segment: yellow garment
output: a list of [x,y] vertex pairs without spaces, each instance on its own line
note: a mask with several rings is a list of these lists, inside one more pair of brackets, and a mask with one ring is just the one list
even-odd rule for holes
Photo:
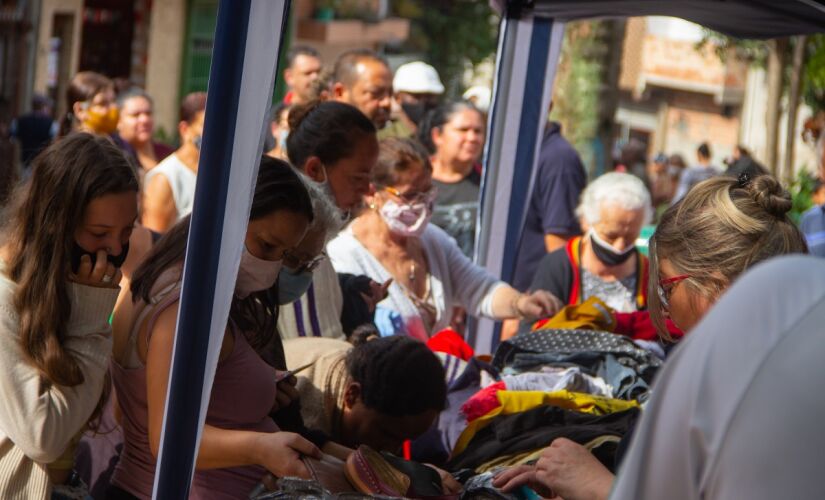
[[551,392],[537,391],[510,391],[504,390],[496,392],[501,405],[475,420],[469,423],[460,436],[453,451],[453,457],[463,452],[476,433],[485,427],[496,417],[500,415],[508,415],[525,412],[538,407],[548,405],[595,415],[603,415],[627,410],[639,406],[636,401],[628,401],[563,390]]
[[545,323],[537,323],[538,327],[534,326],[533,330],[550,329],[580,329],[604,331],[608,331],[612,332],[616,326],[616,321],[612,309],[597,297],[593,296],[588,299],[583,303],[576,305],[568,305],[561,309],[558,313]]

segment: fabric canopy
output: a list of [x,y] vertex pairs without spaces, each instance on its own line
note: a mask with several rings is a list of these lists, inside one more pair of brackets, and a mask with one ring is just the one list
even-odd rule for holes
[[[548,104],[553,91],[553,79],[561,47],[564,23],[575,19],[607,17],[620,18],[657,15],[683,18],[732,36],[752,38],[768,38],[825,31],[825,0],[491,0],[491,5],[502,14],[487,143],[484,156],[484,167],[475,261],[505,281],[512,281],[517,250],[521,243],[524,220],[535,179],[535,166]],[[490,320],[480,320],[470,330],[469,341],[479,353],[492,352],[498,343],[501,326]]]
[[825,3],[821,0],[543,0],[491,0],[493,7],[503,14],[506,10],[505,6],[523,13],[530,13],[538,17],[554,18],[565,21],[587,18],[612,17],[667,16],[682,18],[728,35],[740,38],[772,38],[821,32],[825,31]]

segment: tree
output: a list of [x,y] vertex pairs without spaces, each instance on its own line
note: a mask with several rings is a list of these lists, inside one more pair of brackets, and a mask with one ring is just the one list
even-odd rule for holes
[[783,163],[784,169],[784,176],[786,183],[790,185],[794,179],[794,168],[793,163],[794,159],[796,135],[796,127],[799,105],[801,101],[801,96],[804,66],[807,53],[808,37],[804,35],[795,37],[790,77],[788,119],[784,159]]
[[462,77],[467,64],[476,65],[495,54],[496,48],[499,18],[493,12],[487,0],[392,0],[391,7],[394,14],[411,20],[411,33],[409,38],[401,48],[405,52],[417,52],[426,54],[427,61],[437,69],[446,88],[446,97],[454,99],[460,97],[463,87]]

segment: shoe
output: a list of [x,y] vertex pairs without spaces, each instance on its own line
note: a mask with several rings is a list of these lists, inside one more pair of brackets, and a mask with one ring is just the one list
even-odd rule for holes
[[371,495],[382,495],[394,497],[404,497],[410,488],[411,481],[409,477],[390,465],[382,455],[369,447],[362,445],[348,457],[344,471],[348,480],[359,492]]

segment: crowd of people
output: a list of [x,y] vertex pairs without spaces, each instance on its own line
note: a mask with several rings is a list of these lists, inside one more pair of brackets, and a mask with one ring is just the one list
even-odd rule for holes
[[[825,249],[825,197],[802,218],[802,230],[788,217],[793,205],[787,190],[740,145],[724,171],[713,164],[710,144],[699,144],[695,166],[661,152],[640,166],[628,157],[590,183],[581,158],[554,121],[544,129],[512,282],[508,284],[474,262],[488,94],[474,90],[467,100],[449,101],[436,69],[419,60],[395,69],[371,50],[348,51],[328,65],[311,47],[294,47],[283,76],[290,90],[271,110],[234,290],[191,487],[193,499],[253,498],[263,489],[289,490],[290,481],[339,493],[320,471],[334,469],[361,493],[420,498],[732,498],[749,472],[765,469],[750,455],[795,449],[812,462],[822,439],[806,439],[822,406],[812,391],[817,377],[796,367],[816,365],[816,341],[825,309],[821,263],[798,256],[761,266],[771,258]],[[117,89],[107,76],[81,71],[66,89],[66,115],[55,125],[47,99],[37,97],[32,115],[17,122],[23,174],[5,202],[0,263],[0,499],[151,499],[161,436],[208,95],[200,91],[182,97],[175,148],[155,141],[152,98],[134,85]],[[465,339],[469,320],[482,317],[502,321],[501,344],[492,357],[477,356]],[[747,487],[748,498],[771,498],[796,491],[815,498],[825,491],[785,470],[770,488]],[[775,433],[779,411],[764,402],[772,397],[800,407],[770,447],[751,436]],[[647,253],[636,247],[642,228],[656,223]],[[786,375],[767,376],[761,362]],[[825,196],[825,185],[819,180],[814,196]],[[811,347],[795,351],[791,338]],[[402,490],[389,488],[401,476]]]

